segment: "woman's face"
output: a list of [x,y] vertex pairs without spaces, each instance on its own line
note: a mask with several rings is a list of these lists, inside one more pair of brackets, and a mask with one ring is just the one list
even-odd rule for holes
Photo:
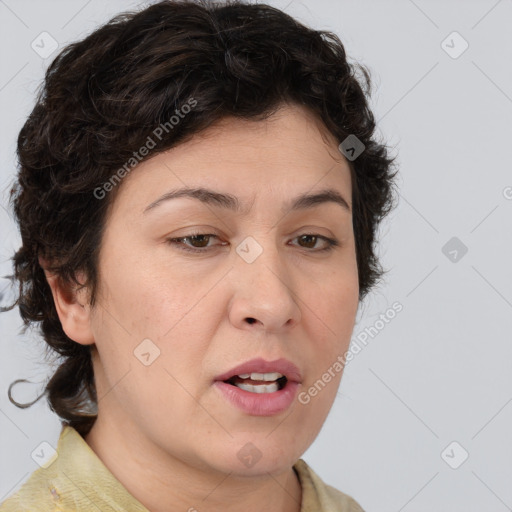
[[[114,426],[128,445],[150,447],[166,457],[196,468],[249,475],[286,471],[302,455],[316,437],[334,401],[342,372],[332,370],[337,360],[348,348],[358,306],[358,279],[351,211],[351,182],[349,168],[332,135],[322,135],[315,117],[303,108],[286,106],[267,121],[245,121],[228,118],[189,141],[140,164],[125,177],[108,218],[100,252],[98,302],[90,312],[89,326],[96,348],[94,366],[98,398],[98,426]],[[216,380],[234,368],[253,359],[290,361],[300,371],[295,377],[286,365],[281,373],[288,374],[288,387],[275,393],[271,383],[266,394],[253,392],[264,388],[241,388]],[[200,188],[231,198],[214,200],[206,194],[156,201],[173,190]],[[329,189],[346,200],[348,208],[336,201],[302,201],[294,207],[297,197]],[[304,393],[331,368],[331,379],[314,395],[304,400]],[[258,362],[248,373],[273,373],[271,366],[258,371]],[[328,239],[335,239],[338,245],[328,250]]]

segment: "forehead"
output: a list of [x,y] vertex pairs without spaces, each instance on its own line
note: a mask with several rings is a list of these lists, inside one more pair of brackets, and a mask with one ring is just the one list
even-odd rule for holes
[[179,145],[137,165],[124,179],[116,201],[122,204],[129,202],[132,208],[141,213],[164,193],[172,190],[198,186],[230,193],[246,202],[240,205],[246,213],[256,198],[264,196],[281,197],[295,196],[319,188],[338,188],[350,202],[351,181],[349,164],[339,152],[337,141],[316,116],[305,108],[286,105],[266,120],[245,120],[229,117],[223,119]]
[[[264,162],[266,154],[271,154],[274,159],[280,155],[289,159],[291,151],[300,159],[300,155],[306,155],[310,158],[323,157],[328,153],[334,161],[341,161],[343,158],[337,147],[339,143],[334,136],[314,113],[304,106],[289,104],[282,104],[276,112],[264,120],[244,119],[229,116],[221,119],[201,132],[195,135],[189,143],[189,147],[200,151],[203,148],[228,160],[237,158],[238,153],[243,159],[251,154]],[[230,151],[234,148],[238,149],[237,153]]]

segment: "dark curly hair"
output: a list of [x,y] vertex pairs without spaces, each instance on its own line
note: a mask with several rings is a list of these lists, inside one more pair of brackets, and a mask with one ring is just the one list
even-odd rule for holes
[[[375,253],[377,225],[394,206],[394,161],[386,146],[375,139],[376,122],[367,102],[371,87],[370,72],[362,65],[349,64],[341,40],[332,32],[311,30],[276,8],[262,4],[247,4],[242,1],[169,0],[159,2],[137,12],[121,13],[83,39],[65,47],[50,64],[33,108],[17,139],[18,175],[9,194],[23,243],[12,258],[14,275],[8,277],[19,282],[19,297],[4,312],[17,306],[26,328],[39,321],[47,352],[63,359],[43,391],[53,412],[85,436],[97,417],[97,402],[90,348],[73,341],[64,333],[39,256],[48,262],[48,270],[58,276],[62,283],[89,286],[91,307],[95,304],[98,258],[106,217],[120,187],[115,187],[100,201],[97,192],[144,144],[157,126],[165,125],[191,97],[197,102],[175,129],[167,129],[145,160],[186,140],[226,116],[262,120],[272,115],[284,102],[308,107],[340,142],[354,134],[366,148],[349,166],[352,174],[353,223],[361,300],[385,273]],[[82,270],[88,281],[80,284],[75,274]],[[12,400],[11,386],[8,398],[19,407],[29,407]]]

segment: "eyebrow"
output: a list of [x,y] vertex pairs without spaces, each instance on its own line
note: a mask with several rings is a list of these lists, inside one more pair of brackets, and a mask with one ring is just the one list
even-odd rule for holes
[[[206,204],[231,210],[236,213],[247,213],[247,209],[243,209],[237,197],[227,193],[222,193],[202,187],[195,188],[182,188],[168,192],[150,204],[144,209],[143,214],[144,214],[166,201],[173,199],[184,197],[196,199]],[[350,213],[351,209],[347,202],[337,190],[328,188],[315,193],[306,193],[299,195],[283,206],[282,212],[304,210],[315,207],[321,204],[330,203],[334,203],[339,205],[345,210]]]

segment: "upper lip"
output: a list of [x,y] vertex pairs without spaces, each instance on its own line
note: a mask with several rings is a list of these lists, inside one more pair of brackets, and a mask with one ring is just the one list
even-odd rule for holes
[[302,376],[298,367],[291,362],[283,358],[272,361],[267,361],[262,358],[256,358],[241,364],[222,374],[214,378],[217,381],[226,381],[237,375],[249,373],[271,373],[276,372],[285,376],[289,381],[300,382],[302,381]]

